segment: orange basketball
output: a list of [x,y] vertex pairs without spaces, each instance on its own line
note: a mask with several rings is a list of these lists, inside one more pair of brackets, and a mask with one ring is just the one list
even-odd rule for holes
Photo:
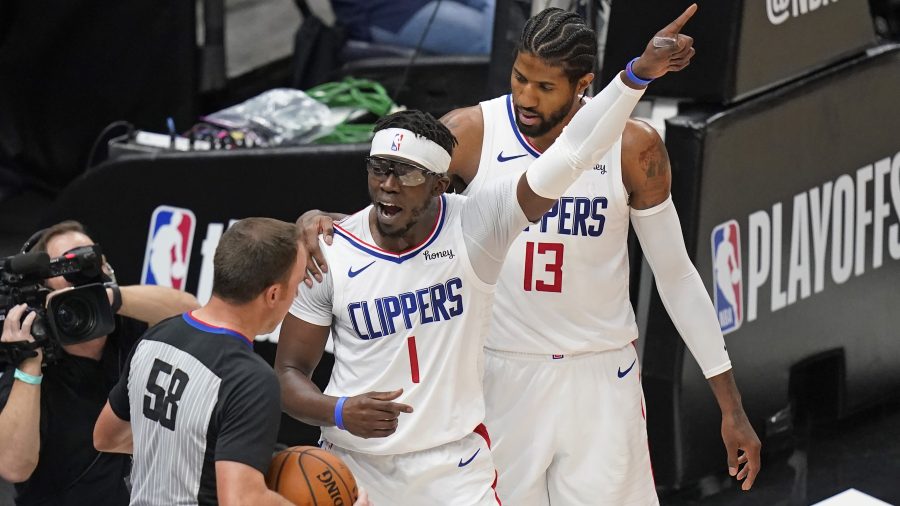
[[352,506],[358,496],[357,484],[350,470],[339,457],[317,447],[309,446],[295,446],[281,451],[274,456],[266,477],[266,483],[269,488],[277,492],[298,506]]

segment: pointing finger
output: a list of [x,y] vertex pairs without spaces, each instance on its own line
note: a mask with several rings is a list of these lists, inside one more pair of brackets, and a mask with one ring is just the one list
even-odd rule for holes
[[393,390],[395,391],[383,392],[371,392],[368,396],[373,399],[377,400],[386,401],[390,401],[395,399],[399,397],[402,393],[404,389]]
[[675,34],[679,33],[680,31],[687,22],[694,14],[697,10],[697,4],[691,4],[681,15],[667,26],[663,31],[668,33]]
[[388,402],[383,404],[375,406],[374,409],[384,412],[390,413],[395,416],[399,415],[399,413],[410,413],[413,411],[411,406],[400,403]]

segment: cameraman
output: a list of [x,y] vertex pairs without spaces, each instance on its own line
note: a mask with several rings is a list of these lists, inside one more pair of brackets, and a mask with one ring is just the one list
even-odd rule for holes
[[[106,336],[76,344],[62,346],[59,361],[42,366],[43,350],[37,349],[37,356],[23,360],[18,366],[7,366],[0,373],[0,477],[17,484],[17,506],[36,505],[128,504],[129,492],[125,484],[130,471],[130,456],[100,453],[93,448],[92,436],[94,423],[105,403],[110,389],[116,383],[131,348],[147,327],[165,318],[198,308],[197,300],[190,294],[165,287],[135,285],[106,289],[116,316],[116,330]],[[94,244],[79,222],[65,221],[46,229],[34,250],[44,251],[53,259],[75,248]],[[31,328],[35,318],[35,313],[25,314],[25,304],[11,308],[3,325],[2,342],[32,341]],[[55,291],[71,286],[63,277],[47,279],[46,286]],[[103,270],[111,278],[112,270],[104,260]]]

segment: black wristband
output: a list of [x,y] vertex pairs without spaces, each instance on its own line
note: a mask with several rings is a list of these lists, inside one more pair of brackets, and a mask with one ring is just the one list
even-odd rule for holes
[[117,314],[122,305],[122,298],[119,286],[115,283],[108,283],[105,287],[112,289],[113,299],[111,303],[111,307],[113,314]]

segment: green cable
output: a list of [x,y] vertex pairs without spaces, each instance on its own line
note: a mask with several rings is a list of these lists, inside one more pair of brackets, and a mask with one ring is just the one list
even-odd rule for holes
[[[317,86],[306,91],[308,95],[329,107],[347,107],[365,110],[379,117],[383,116],[389,112],[394,105],[383,86],[374,81],[347,77],[341,81],[326,83]],[[316,144],[355,143],[364,143],[370,141],[372,137],[373,124],[352,123],[343,123],[336,126],[333,132],[316,140]]]
[[364,109],[380,117],[388,113],[393,104],[384,87],[377,82],[366,79],[360,79],[348,77],[341,81],[326,83],[307,90],[307,94],[318,101],[330,107],[351,107]]

